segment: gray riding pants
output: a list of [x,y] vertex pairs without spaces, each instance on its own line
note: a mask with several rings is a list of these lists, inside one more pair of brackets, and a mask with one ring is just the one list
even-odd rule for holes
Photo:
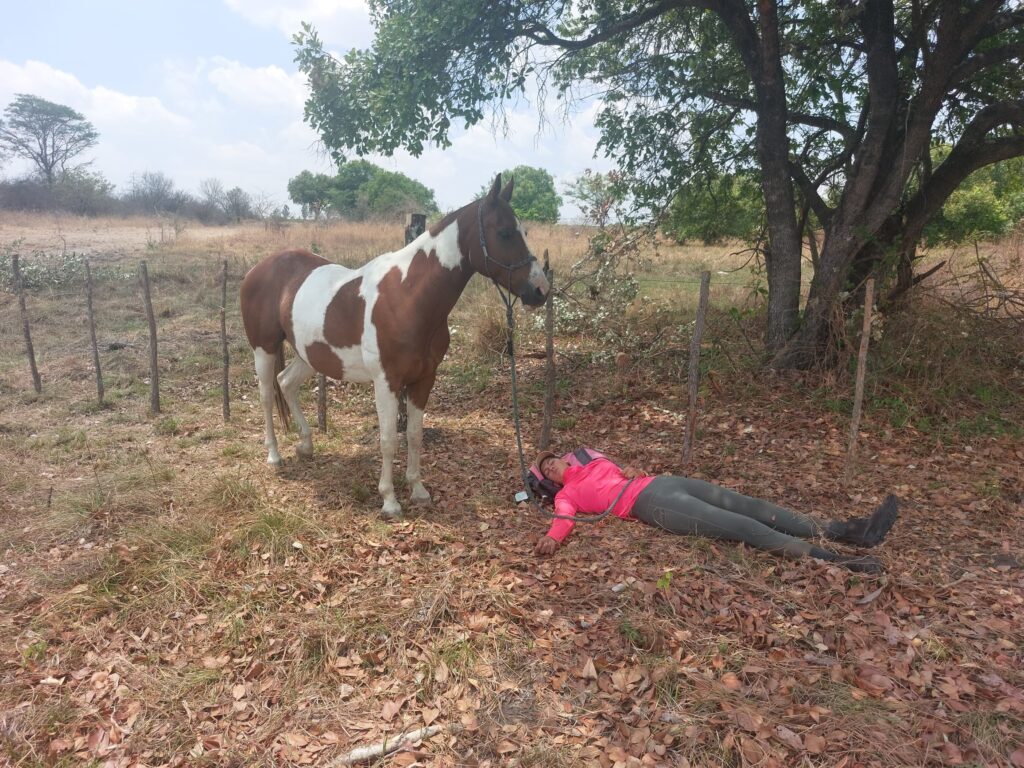
[[756,548],[793,557],[802,557],[810,552],[812,544],[801,539],[820,536],[826,527],[823,522],[756,498],[750,497],[704,481],[685,477],[658,476],[641,492],[632,509],[633,515],[646,524],[681,535],[697,535],[713,538],[740,541]]

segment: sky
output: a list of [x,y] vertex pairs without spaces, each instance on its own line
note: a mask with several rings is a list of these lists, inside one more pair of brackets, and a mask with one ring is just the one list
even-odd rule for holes
[[[99,142],[84,158],[121,191],[142,171],[163,172],[180,188],[194,193],[207,177],[296,208],[287,198],[287,180],[303,170],[333,174],[334,166],[318,144],[318,135],[303,122],[306,81],[293,62],[292,38],[304,20],[313,23],[328,49],[340,55],[351,48],[369,48],[374,32],[363,0],[299,0],[283,3],[266,0],[3,0],[5,22],[0,28],[0,109],[10,103],[16,93],[29,93],[80,111],[99,132]],[[453,147],[428,149],[417,159],[401,151],[393,157],[367,158],[390,170],[402,172],[432,188],[441,210],[452,210],[474,199],[499,171],[523,164],[544,168],[555,177],[558,192],[586,169],[609,170],[609,160],[593,157],[598,136],[592,120],[599,104],[583,102],[572,119],[539,127],[536,107],[528,102],[509,108],[509,132],[495,134],[487,123],[452,132]],[[10,161],[0,172],[10,179],[24,174],[30,166]],[[579,212],[563,194],[562,220],[575,221]]]

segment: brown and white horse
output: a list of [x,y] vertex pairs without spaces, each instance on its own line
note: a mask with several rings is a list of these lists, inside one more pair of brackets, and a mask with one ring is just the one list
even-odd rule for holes
[[[543,304],[550,286],[527,244],[509,202],[514,187],[511,180],[502,190],[500,174],[486,196],[449,215],[398,252],[383,254],[358,269],[350,269],[303,250],[288,250],[266,258],[247,273],[241,285],[241,309],[246,335],[253,350],[265,420],[268,463],[277,466],[281,461],[273,425],[273,401],[286,404],[282,416],[292,413],[301,438],[296,452],[308,456],[313,450],[310,428],[300,408],[298,390],[317,371],[338,380],[373,383],[379,423],[382,469],[378,488],[383,499],[382,514],[387,517],[401,516],[393,485],[393,461],[397,445],[398,394],[407,390],[407,481],[413,503],[429,503],[431,497],[420,480],[423,412],[450,339],[447,318],[474,272],[484,275],[532,306]],[[282,371],[278,356],[286,339],[297,355]]]

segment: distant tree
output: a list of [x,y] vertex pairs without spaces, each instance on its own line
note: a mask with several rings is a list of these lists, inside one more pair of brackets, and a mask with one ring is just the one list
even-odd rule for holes
[[626,195],[622,173],[613,170],[606,173],[595,172],[587,168],[582,174],[564,188],[565,196],[576,202],[586,222],[604,228],[613,214],[616,207],[622,203]]
[[414,211],[432,214],[438,211],[433,192],[423,184],[401,173],[380,170],[377,174],[359,189],[359,206],[365,217],[389,219],[399,219],[407,212]]
[[365,201],[361,198],[361,189],[384,171],[380,167],[364,160],[356,160],[341,163],[337,174],[330,181],[329,201],[331,210],[340,217],[353,219],[366,217]]
[[263,220],[276,211],[275,202],[271,196],[265,192],[262,191],[250,197],[252,215],[259,220]]
[[154,172],[146,171],[131,177],[128,190],[125,196],[125,201],[130,208],[148,213],[168,212],[176,210],[181,200],[173,181],[162,172]]
[[219,179],[211,177],[201,181],[199,187],[199,197],[202,202],[214,209],[223,209],[225,198],[225,193],[223,185]]
[[[515,181],[514,193],[511,203],[516,214],[520,219],[543,222],[554,223],[559,220],[559,211],[562,201],[555,188],[553,177],[546,170],[524,165],[519,165],[513,169],[501,172],[504,182],[513,177]],[[481,196],[486,193],[490,185],[482,187]]]
[[331,177],[324,174],[314,174],[305,170],[288,181],[288,192],[291,200],[298,205],[302,206],[304,219],[310,214],[314,219],[319,219],[322,211],[328,203],[331,190]]
[[239,187],[236,187],[229,190],[225,193],[225,209],[228,215],[236,221],[240,221],[253,216],[253,202],[251,196]]
[[282,205],[280,209],[279,214],[280,218],[285,219],[290,219],[291,216],[289,207],[286,205]]
[[82,215],[99,215],[112,213],[117,203],[114,193],[114,185],[98,172],[90,172],[87,168],[80,167],[68,171],[60,182],[52,187],[58,194],[59,207],[63,210]]
[[764,205],[759,183],[753,176],[738,174],[715,175],[696,179],[682,187],[676,194],[669,208],[663,231],[679,242],[698,240],[708,245],[727,239],[752,240],[761,228],[764,220]]
[[[998,237],[1024,220],[1024,158],[1015,158],[981,168],[970,175],[948,198],[939,212],[924,228],[924,238],[927,245],[952,244],[968,240]],[[933,149],[933,163],[942,162],[951,150],[947,145]]]
[[48,184],[53,184],[62,178],[70,169],[67,163],[97,143],[98,135],[92,125],[83,115],[69,107],[51,102],[32,95],[18,94],[4,111],[4,119],[0,121],[0,156],[4,153],[29,160],[34,164],[39,175]]

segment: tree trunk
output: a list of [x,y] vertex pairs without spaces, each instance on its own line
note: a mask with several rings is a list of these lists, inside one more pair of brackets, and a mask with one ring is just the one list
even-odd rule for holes
[[762,170],[762,188],[765,201],[769,240],[766,250],[766,263],[768,282],[768,320],[766,334],[766,346],[769,352],[778,352],[797,329],[799,312],[802,239],[796,214],[794,192],[788,163],[790,143],[787,131],[787,103],[778,25],[777,4],[774,0],[759,0],[756,25],[743,4],[731,4],[722,9],[721,14],[754,85],[758,116],[756,142],[758,155]]
[[851,263],[855,255],[862,248],[862,241],[849,229],[845,228],[837,232],[828,233],[821,252],[819,268],[813,277],[800,328],[776,354],[771,363],[772,368],[783,369],[808,369],[828,364],[832,358],[830,342],[836,331],[834,326],[839,306],[839,296],[845,285]]

